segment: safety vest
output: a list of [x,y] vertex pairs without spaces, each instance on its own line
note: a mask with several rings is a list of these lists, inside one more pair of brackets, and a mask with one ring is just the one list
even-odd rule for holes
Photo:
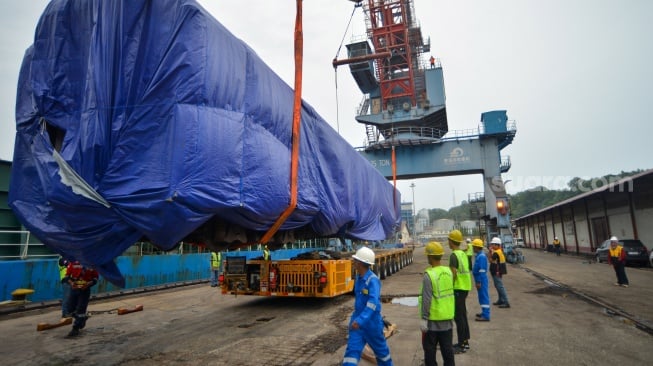
[[454,289],[459,290],[467,291],[471,290],[471,276],[469,266],[469,261],[465,253],[462,250],[458,249],[453,251],[453,254],[456,255],[458,261],[458,265],[456,277],[454,281]]
[[219,269],[221,261],[221,253],[211,252],[211,265],[212,269]]
[[[432,297],[430,306],[428,319],[434,321],[450,320],[454,318],[455,304],[453,289],[453,275],[450,268],[443,266],[429,267],[426,271],[431,281],[432,287]],[[422,308],[422,299],[423,285],[418,298],[418,307],[421,314]]]
[[[59,263],[59,271],[60,281],[64,279],[66,275],[67,269],[67,261],[60,260]],[[60,264],[63,263],[63,265]]]
[[264,249],[264,260],[266,260],[266,261],[270,259],[270,253],[268,249]]
[[[507,270],[505,256],[500,248],[492,251],[492,260],[490,266],[490,271],[493,276],[499,275],[503,275],[507,274]],[[498,262],[499,263],[495,262],[494,255],[496,254],[498,258]]]
[[468,257],[472,257],[474,255],[473,248],[472,244],[471,243],[467,243],[467,250],[466,248],[465,253]]
[[617,247],[613,249],[611,248],[609,249],[609,253],[610,257],[616,257],[617,260],[619,260],[621,256],[622,248],[622,246],[617,246]]

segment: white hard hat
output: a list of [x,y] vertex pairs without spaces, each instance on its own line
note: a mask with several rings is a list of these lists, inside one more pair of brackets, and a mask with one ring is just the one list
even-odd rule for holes
[[471,241],[470,237],[469,239],[468,237],[466,240],[467,243],[470,243]]
[[618,238],[616,236],[612,236],[610,239],[610,241],[618,241]]
[[374,265],[375,261],[375,253],[370,249],[366,247],[361,247],[363,248],[358,249],[354,255],[351,257],[359,261],[370,265]]
[[492,237],[491,244],[496,245],[501,245],[501,239],[498,237],[494,237],[493,239]]

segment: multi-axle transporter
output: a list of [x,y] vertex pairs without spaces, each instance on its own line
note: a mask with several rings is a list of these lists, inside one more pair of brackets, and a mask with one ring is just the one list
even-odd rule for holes
[[[355,273],[351,258],[352,252],[343,253],[339,259],[335,258],[339,253],[313,252],[315,259],[305,257],[286,260],[270,260],[254,259],[248,260],[243,256],[230,256],[225,259],[222,278],[222,294],[270,296],[318,297],[333,297],[353,291]],[[413,261],[413,248],[396,248],[394,249],[375,249],[375,264],[371,269],[382,279],[395,273]]]

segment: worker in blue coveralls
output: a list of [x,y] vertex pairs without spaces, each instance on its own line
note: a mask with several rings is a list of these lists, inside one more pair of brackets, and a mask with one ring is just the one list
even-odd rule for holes
[[484,250],[484,245],[482,239],[474,239],[472,245],[476,258],[474,262],[472,273],[474,278],[475,286],[477,290],[478,299],[481,309],[481,313],[476,314],[475,321],[490,321],[490,306],[488,273],[488,260]]
[[342,365],[358,365],[365,344],[369,345],[374,352],[378,365],[385,366],[393,365],[390,353],[384,334],[384,325],[381,313],[381,304],[380,300],[381,286],[380,279],[372,272],[371,267],[375,261],[375,253],[367,247],[362,247],[351,257],[354,259],[353,264],[358,274],[354,285],[355,299],[354,311],[351,317],[349,325],[349,337]]

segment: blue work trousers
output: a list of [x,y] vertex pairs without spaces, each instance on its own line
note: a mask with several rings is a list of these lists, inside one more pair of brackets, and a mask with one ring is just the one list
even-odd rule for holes
[[619,285],[628,285],[629,283],[625,270],[625,264],[621,262],[618,262],[613,264],[614,269],[617,277],[617,281]]
[[71,288],[70,284],[66,281],[62,281],[64,282],[61,282],[62,288],[62,318],[69,317],[71,316],[71,314],[68,310]]
[[211,286],[214,287],[218,286],[219,273],[219,269],[211,269],[210,282]]
[[369,344],[370,348],[374,351],[378,365],[383,366],[392,366],[393,364],[383,331],[383,322],[379,317],[378,321],[372,323],[371,329],[366,329],[360,328],[356,330],[350,328],[348,342],[343,361],[343,365],[358,365],[365,344]]
[[509,304],[509,302],[507,294],[504,286],[502,281],[502,277],[494,274],[492,276],[495,288],[496,288],[498,295],[498,300],[497,302],[501,304]]
[[482,285],[477,290],[478,299],[481,309],[481,314],[483,318],[490,319],[490,304],[489,289],[489,285],[487,277],[485,277],[478,282]]

